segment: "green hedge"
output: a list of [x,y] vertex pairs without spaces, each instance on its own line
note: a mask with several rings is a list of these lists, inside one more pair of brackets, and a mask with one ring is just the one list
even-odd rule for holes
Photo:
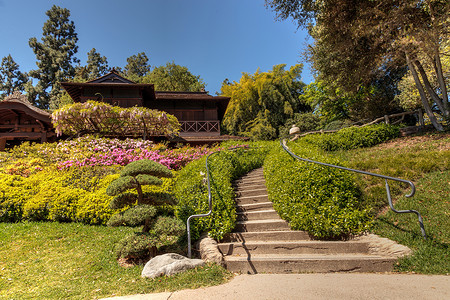
[[[235,151],[222,151],[211,156],[208,161],[211,177],[211,187],[213,207],[212,216],[191,220],[191,232],[193,240],[199,238],[200,234],[209,230],[209,235],[214,238],[220,239],[234,228],[236,218],[234,196],[234,191],[232,185],[233,180],[254,169],[262,166],[265,156],[268,151],[266,147],[257,148],[264,143],[253,143],[249,150],[240,149]],[[174,195],[178,202],[176,209],[176,216],[186,222],[189,216],[195,214],[203,214],[209,212],[205,162],[206,157],[199,160],[194,161],[178,172],[174,188]],[[228,143],[223,145],[225,149],[233,144]]]
[[335,133],[330,134],[310,135],[304,137],[301,139],[317,146],[323,150],[327,151],[346,150],[367,147],[371,147],[391,139],[398,137],[400,133],[399,128],[395,126],[383,124],[375,125],[361,127],[351,127],[342,129]]
[[[264,172],[270,200],[281,217],[289,222],[292,229],[308,231],[315,238],[339,238],[360,233],[369,229],[372,222],[367,208],[362,207],[360,202],[361,194],[356,186],[350,173],[340,170],[315,164],[295,160],[280,147],[274,147],[264,163]],[[316,147],[302,140],[298,140],[289,144],[290,149],[298,156],[332,164],[342,164]]]

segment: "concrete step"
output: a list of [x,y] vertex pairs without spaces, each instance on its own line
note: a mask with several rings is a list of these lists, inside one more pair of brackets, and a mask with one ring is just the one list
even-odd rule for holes
[[223,243],[238,242],[243,242],[266,241],[289,241],[310,240],[308,233],[304,231],[296,231],[286,230],[284,231],[274,231],[252,232],[238,232],[226,234],[222,241]]
[[235,227],[234,232],[245,232],[266,231],[275,231],[286,230],[291,229],[286,221],[279,219],[271,219],[269,220],[261,220],[241,221],[237,221]]
[[252,183],[248,184],[233,184],[234,189],[237,191],[248,189],[259,189],[266,188],[266,186],[264,182],[262,182],[253,184]]
[[273,209],[268,209],[266,210],[260,210],[248,212],[237,212],[236,216],[238,221],[253,220],[258,220],[275,219],[279,218],[279,216],[277,212]]
[[267,195],[267,190],[264,186],[263,188],[249,189],[251,188],[241,188],[236,190],[236,192],[235,192],[237,197],[247,197],[254,196]]
[[367,254],[369,250],[369,245],[367,242],[355,241],[311,241],[265,241],[241,242],[223,243],[219,244],[219,249],[223,255],[236,255],[240,256],[244,255],[267,254],[285,255],[296,254],[351,254]]
[[315,254],[305,254],[301,255],[260,255],[228,256],[224,256],[226,268],[230,271],[250,274],[261,273],[275,273],[279,274],[313,272],[387,272],[391,271],[396,260],[397,259],[379,256],[358,254],[341,254],[337,255]]
[[266,194],[262,194],[264,195],[248,196],[244,196],[235,198],[235,202],[239,205],[247,204],[251,204],[265,202],[269,202],[268,195]]
[[261,202],[245,204],[237,205],[236,207],[236,211],[239,212],[249,212],[253,211],[264,210],[273,209],[273,203],[269,201],[265,202]]
[[246,178],[248,179],[243,178],[241,179],[236,180],[233,182],[235,186],[238,185],[242,185],[259,184],[265,184],[265,179],[263,178]]

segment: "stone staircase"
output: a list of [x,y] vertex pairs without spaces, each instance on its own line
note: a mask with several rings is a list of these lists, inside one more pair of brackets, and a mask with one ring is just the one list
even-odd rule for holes
[[[225,264],[229,271],[252,274],[257,273],[289,273],[312,272],[381,272],[390,271],[397,257],[405,253],[405,248],[391,248],[393,242],[373,236],[369,237],[365,236],[348,241],[323,241],[311,240],[308,234],[303,231],[291,231],[287,222],[280,218],[269,201],[262,169],[257,169],[235,181],[237,220],[234,232],[227,235],[218,245],[220,251],[223,255]],[[389,241],[386,246],[379,240],[385,240]]]

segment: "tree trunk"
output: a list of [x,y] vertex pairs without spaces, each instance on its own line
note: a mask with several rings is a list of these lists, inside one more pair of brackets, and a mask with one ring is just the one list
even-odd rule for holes
[[430,83],[428,79],[428,77],[423,67],[419,61],[414,59],[414,63],[417,67],[422,78],[425,87],[431,97],[431,98],[436,104],[443,115],[447,116],[447,114],[444,107],[443,102],[435,92]]
[[446,110],[446,116],[448,116],[450,112],[449,111],[449,103],[447,87],[445,81],[443,74],[442,66],[441,61],[439,54],[439,51],[436,51],[436,52],[433,63],[438,80],[440,88],[442,92],[442,97],[444,109]]
[[405,52],[408,66],[413,76],[415,83],[420,95],[422,103],[427,114],[434,127],[439,131],[444,131],[443,126],[439,123],[434,115],[430,106],[424,90],[414,66],[410,59],[408,54],[406,53]]
[[143,194],[141,186],[137,180],[135,178],[136,184],[137,184],[136,189],[138,193],[138,200],[137,205],[139,205],[143,203]]

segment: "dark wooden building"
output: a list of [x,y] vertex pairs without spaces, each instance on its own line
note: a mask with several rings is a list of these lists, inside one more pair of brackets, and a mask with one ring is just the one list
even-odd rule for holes
[[27,99],[25,95],[23,95],[19,92],[15,92],[0,102],[0,150],[4,149],[7,141],[22,140],[35,140],[45,142],[50,138],[54,137],[55,135],[51,121],[51,115],[45,111],[33,106]]
[[212,96],[205,92],[185,92],[155,91],[153,84],[138,84],[127,79],[119,75],[117,71],[114,70],[109,73],[94,80],[84,83],[66,82],[60,83],[75,102],[84,102],[88,100],[92,100],[101,101],[122,107],[143,106],[152,109],[164,111],[177,117],[181,125],[181,131],[178,140],[197,143],[206,142],[216,142],[236,137],[221,136],[220,125],[230,99],[230,97]]

